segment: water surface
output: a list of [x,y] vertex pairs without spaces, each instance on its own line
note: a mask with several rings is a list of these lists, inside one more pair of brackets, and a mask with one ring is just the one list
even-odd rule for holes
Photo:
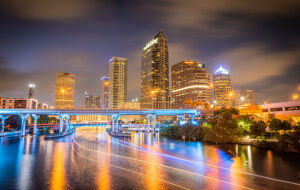
[[56,140],[44,140],[44,136],[27,136],[23,138],[0,138],[0,189],[152,189],[273,189],[300,189],[300,162],[300,154],[280,152],[246,146],[240,146],[230,145],[222,146],[206,145],[199,142],[180,142],[157,136],[140,133],[135,134],[131,139],[123,139],[113,138],[106,134],[104,128],[78,128],[75,134]]

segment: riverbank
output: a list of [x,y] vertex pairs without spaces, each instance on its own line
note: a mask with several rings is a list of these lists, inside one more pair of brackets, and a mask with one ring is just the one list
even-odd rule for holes
[[[278,139],[274,138],[263,138],[265,137],[257,138],[249,138],[249,136],[241,138],[235,138],[237,137],[229,138],[221,138],[223,132],[217,133],[208,127],[187,125],[185,126],[179,126],[173,125],[175,126],[163,127],[160,134],[165,137],[176,140],[187,141],[195,141],[212,144],[229,144],[248,145],[259,148],[275,150],[283,151],[288,152],[300,153],[300,131],[295,131],[291,133],[282,134]],[[217,137],[219,138],[212,138]]]

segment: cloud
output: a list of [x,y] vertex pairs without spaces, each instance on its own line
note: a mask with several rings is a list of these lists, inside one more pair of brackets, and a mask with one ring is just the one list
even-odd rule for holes
[[281,16],[287,17],[287,15],[292,16],[297,14],[300,7],[300,1],[296,0],[273,0],[271,4],[269,0],[253,0],[249,1],[231,0],[197,0],[199,1],[191,0],[160,0],[156,1],[151,1],[148,5],[149,9],[154,15],[158,15],[156,21],[175,28],[196,29],[207,32],[206,37],[217,33],[219,37],[227,36],[235,34],[239,31],[238,29],[249,26],[249,20],[254,19],[258,19],[262,20],[263,18]]
[[232,83],[235,88],[246,88],[255,90],[257,94],[257,101],[270,100],[279,100],[288,99],[293,89],[296,89],[300,81],[300,78],[298,72],[300,68],[299,58],[300,60],[300,49],[298,48],[278,52],[272,51],[266,46],[262,44],[258,44],[250,46],[246,46],[229,50],[220,54],[214,59],[210,60],[215,66],[224,65],[229,68],[231,75]]
[[93,6],[95,6],[95,1],[91,0],[3,0],[0,4],[2,8],[2,12],[3,12],[12,17],[24,19],[35,20],[47,20],[51,21],[60,20],[68,20],[78,18],[82,18],[87,16],[91,14],[93,10]]

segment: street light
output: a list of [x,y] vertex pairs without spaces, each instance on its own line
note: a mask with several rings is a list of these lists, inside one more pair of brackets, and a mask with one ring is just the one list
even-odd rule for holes
[[293,100],[294,101],[299,98],[298,94],[294,94],[292,98]]
[[245,99],[246,98],[242,96],[242,97],[240,98],[242,102],[242,106],[243,104]]

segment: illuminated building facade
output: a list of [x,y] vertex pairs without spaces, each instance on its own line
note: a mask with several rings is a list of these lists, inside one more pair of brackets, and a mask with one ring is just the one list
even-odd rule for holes
[[110,78],[109,87],[109,92],[108,103],[109,101],[108,107],[113,109],[117,109],[120,108],[120,104],[126,102],[127,96],[127,58],[116,57],[112,57],[110,61],[109,62],[109,80]]
[[38,107],[38,100],[32,98],[28,99],[22,98],[2,98],[1,101],[1,108],[4,109],[37,109]]
[[233,100],[232,102],[233,106],[249,105],[253,105],[255,104],[254,95],[254,91],[252,90],[234,90],[233,93]]
[[100,108],[100,97],[98,96],[91,95],[87,93],[85,93],[85,108]]
[[159,32],[155,37],[148,41],[146,45],[143,49],[142,58],[142,70],[141,77],[142,75],[141,84],[141,109],[170,109],[169,79],[169,57],[167,41],[166,37],[163,32]]
[[214,103],[216,106],[217,107],[228,107],[232,105],[232,101],[233,95],[231,91],[231,81],[230,76],[228,71],[221,67],[219,67],[215,72],[213,76],[213,82],[214,88],[213,93],[214,91]]
[[260,105],[262,108],[263,116],[266,120],[268,116],[270,114],[275,114],[275,117],[284,120],[293,119],[296,123],[300,122],[300,101],[298,100],[294,100],[296,101],[280,102],[272,103],[268,103]]
[[101,108],[108,108],[108,104],[109,92],[109,77],[103,76],[101,79],[101,93],[100,91],[101,97]]
[[201,100],[204,104],[205,102],[211,104],[211,93],[209,84],[210,82],[210,75],[206,73],[205,65],[196,61],[183,61],[172,66],[172,108],[177,109],[183,109],[187,107],[183,103],[185,100],[190,99],[193,101],[197,101]]
[[74,108],[74,103],[75,83],[75,75],[70,73],[57,73],[56,76],[56,88],[55,105],[55,109],[70,109]]

